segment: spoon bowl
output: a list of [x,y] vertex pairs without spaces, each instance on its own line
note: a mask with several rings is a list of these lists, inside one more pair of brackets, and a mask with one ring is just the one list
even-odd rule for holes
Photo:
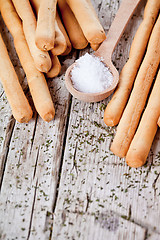
[[117,70],[112,63],[111,61],[110,63],[106,64],[113,76],[113,82],[111,86],[105,90],[101,92],[93,93],[86,93],[79,91],[78,90],[74,88],[71,78],[71,72],[74,67],[75,67],[76,63],[74,63],[67,69],[65,77],[65,83],[68,90],[73,96],[82,101],[89,102],[98,102],[108,97],[114,90],[118,83],[119,79],[119,74]]
[[95,53],[94,52],[95,56],[100,58],[101,62],[103,58],[103,62],[112,74],[113,76],[113,81],[111,86],[105,90],[101,92],[93,93],[86,93],[79,91],[78,90],[74,88],[71,78],[71,72],[74,67],[75,67],[76,63],[76,62],[71,65],[67,70],[65,76],[65,83],[68,90],[73,96],[80,100],[87,102],[98,102],[106,98],[113,92],[117,85],[119,81],[119,74],[117,70],[113,64],[111,58],[112,58],[112,54],[120,39],[129,21],[138,5],[141,0],[123,0],[118,11],[114,20],[110,28],[106,37],[106,40],[103,42]]

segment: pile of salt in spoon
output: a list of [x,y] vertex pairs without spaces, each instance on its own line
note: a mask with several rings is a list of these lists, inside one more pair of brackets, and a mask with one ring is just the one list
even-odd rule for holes
[[73,87],[77,90],[81,92],[88,93],[96,93],[101,92],[107,89],[112,85],[113,81],[113,76],[106,65],[102,62],[100,58],[90,54],[86,53],[85,55],[76,60],[76,64],[72,70],[71,73],[71,78],[73,85]]

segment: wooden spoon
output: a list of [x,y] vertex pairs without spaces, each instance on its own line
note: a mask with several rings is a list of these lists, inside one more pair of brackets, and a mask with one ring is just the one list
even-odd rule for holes
[[113,91],[117,85],[119,81],[119,74],[117,70],[113,64],[111,59],[112,55],[112,54],[122,35],[129,21],[138,5],[141,0],[122,0],[122,2],[114,20],[110,28],[106,37],[106,40],[101,44],[99,48],[94,54],[99,57],[103,58],[103,62],[109,69],[113,76],[113,82],[112,86],[101,92],[95,93],[84,93],[79,91],[74,88],[71,80],[71,76],[70,74],[72,70],[76,63],[74,63],[68,68],[66,72],[65,79],[66,86],[69,92],[75,97],[80,100],[87,102],[97,102],[102,100],[108,97]]

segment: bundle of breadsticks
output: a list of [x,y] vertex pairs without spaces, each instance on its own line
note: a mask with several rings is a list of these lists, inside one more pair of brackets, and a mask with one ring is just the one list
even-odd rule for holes
[[[45,73],[48,78],[52,78],[60,74],[61,66],[57,55],[66,55],[70,53],[72,46],[76,49],[83,49],[90,43],[91,47],[96,50],[106,37],[104,30],[100,23],[90,0],[29,0],[0,0],[0,8],[2,16],[9,30],[13,37],[15,48],[22,66],[26,74],[29,88],[36,109],[42,119],[49,122],[54,118],[55,112],[53,103],[47,84],[44,74]],[[12,64],[9,58],[7,50],[1,37],[0,38],[0,78],[13,113],[13,115],[18,122],[28,122],[32,117],[32,110],[19,82],[19,81]]]
[[105,110],[104,115],[104,122],[109,126],[113,126],[118,125],[116,134],[111,146],[111,151],[116,155],[120,157],[126,157],[126,161],[129,166],[137,168],[145,164],[149,152],[160,121],[160,72],[159,68],[160,60],[160,0],[148,0],[144,12],[144,18],[136,33],[131,46],[129,59],[121,71],[119,84],[111,100]]

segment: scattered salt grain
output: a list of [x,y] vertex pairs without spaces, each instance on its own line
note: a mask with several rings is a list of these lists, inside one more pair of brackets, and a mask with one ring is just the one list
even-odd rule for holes
[[74,88],[78,90],[79,91],[86,93],[95,93],[100,92],[105,90],[111,86],[113,81],[113,76],[109,70],[101,60],[100,58],[90,54],[86,53],[85,55],[76,60],[76,64],[74,68],[72,69],[71,74],[71,78]]

